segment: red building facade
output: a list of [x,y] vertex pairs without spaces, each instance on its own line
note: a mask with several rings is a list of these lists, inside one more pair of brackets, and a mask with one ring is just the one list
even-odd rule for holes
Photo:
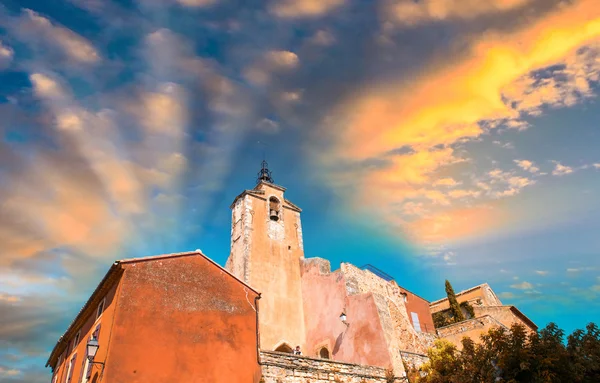
[[[258,293],[199,252],[189,252],[115,262],[87,303],[54,348],[47,363],[52,369],[54,383],[117,382],[142,382],[147,383],[172,381],[217,382],[259,382],[260,368],[258,362]],[[87,358],[86,344],[94,335],[98,338],[99,348],[92,364]]]

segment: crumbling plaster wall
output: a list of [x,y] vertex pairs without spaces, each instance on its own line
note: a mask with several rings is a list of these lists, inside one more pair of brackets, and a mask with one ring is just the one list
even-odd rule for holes
[[401,290],[395,282],[389,282],[366,270],[362,270],[348,263],[341,263],[341,270],[347,281],[347,290],[349,295],[360,293],[370,292],[374,294],[390,352],[394,359],[394,364],[401,364],[399,350],[425,354],[427,349],[433,345],[434,335],[417,332],[411,324]]
[[[310,258],[303,261],[302,290],[307,338],[303,354],[309,356],[317,356],[319,351],[323,347],[327,348],[333,360],[376,366],[386,368],[391,366],[391,361],[387,345],[379,319],[378,311],[373,294],[369,293],[347,296],[345,279],[340,270],[331,273],[329,261],[319,258]],[[339,316],[344,311],[350,319],[347,325],[341,322]]]

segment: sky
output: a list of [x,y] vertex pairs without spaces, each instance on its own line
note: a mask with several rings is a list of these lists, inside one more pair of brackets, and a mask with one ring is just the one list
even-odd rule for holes
[[52,348],[114,260],[199,249],[223,266],[229,253],[230,204],[239,193],[254,186],[261,161],[266,158],[276,183],[287,188],[286,198],[302,208],[305,256],[328,258],[336,270],[341,262],[373,265],[393,276],[399,284],[431,301],[444,297],[444,279],[451,280],[456,292],[487,281],[505,304],[515,305],[541,327],[553,321],[568,333],[600,318],[600,109],[597,98],[600,88],[600,7],[597,0],[269,0],[254,2],[230,0],[0,0],[0,376],[0,382],[49,382],[52,373],[43,367]]

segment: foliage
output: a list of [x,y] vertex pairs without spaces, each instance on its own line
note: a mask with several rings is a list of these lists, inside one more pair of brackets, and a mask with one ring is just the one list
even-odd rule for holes
[[433,348],[428,351],[429,362],[422,366],[418,375],[413,370],[409,374],[415,377],[410,382],[417,383],[464,383],[496,382],[513,383],[523,382],[532,383],[585,383],[600,382],[600,328],[591,322],[584,330],[577,330],[568,336],[566,345],[564,341],[564,332],[551,322],[547,327],[536,333],[528,333],[523,326],[515,324],[508,330],[501,328],[490,329],[488,333],[482,335],[478,344],[469,338],[463,338],[461,351],[446,340],[437,340]]
[[445,288],[449,303],[450,309],[454,322],[459,322],[465,320],[465,319],[458,303],[453,289],[449,281],[447,279],[445,282]]
[[470,319],[475,317],[475,313],[473,308],[469,302],[465,301],[465,302],[460,303],[460,308],[466,312],[467,314],[465,319]]
[[450,325],[454,323],[453,319],[450,314],[450,310],[444,310],[432,314],[432,316],[435,328],[439,328],[444,327]]
[[458,303],[453,289],[449,281],[446,279],[446,291],[450,307],[449,309],[443,310],[432,315],[435,327],[438,328],[443,327],[469,319],[474,318],[475,315],[473,307],[467,302]]

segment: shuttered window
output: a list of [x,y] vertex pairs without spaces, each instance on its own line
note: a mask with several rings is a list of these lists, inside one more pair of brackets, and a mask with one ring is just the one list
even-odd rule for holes
[[414,312],[411,312],[411,316],[413,324],[413,328],[414,327],[416,331],[421,332],[421,328],[419,320],[418,314]]
[[66,377],[66,383],[70,383],[72,381],[72,377],[76,359],[77,355],[75,352],[72,357],[69,363],[69,365]]

